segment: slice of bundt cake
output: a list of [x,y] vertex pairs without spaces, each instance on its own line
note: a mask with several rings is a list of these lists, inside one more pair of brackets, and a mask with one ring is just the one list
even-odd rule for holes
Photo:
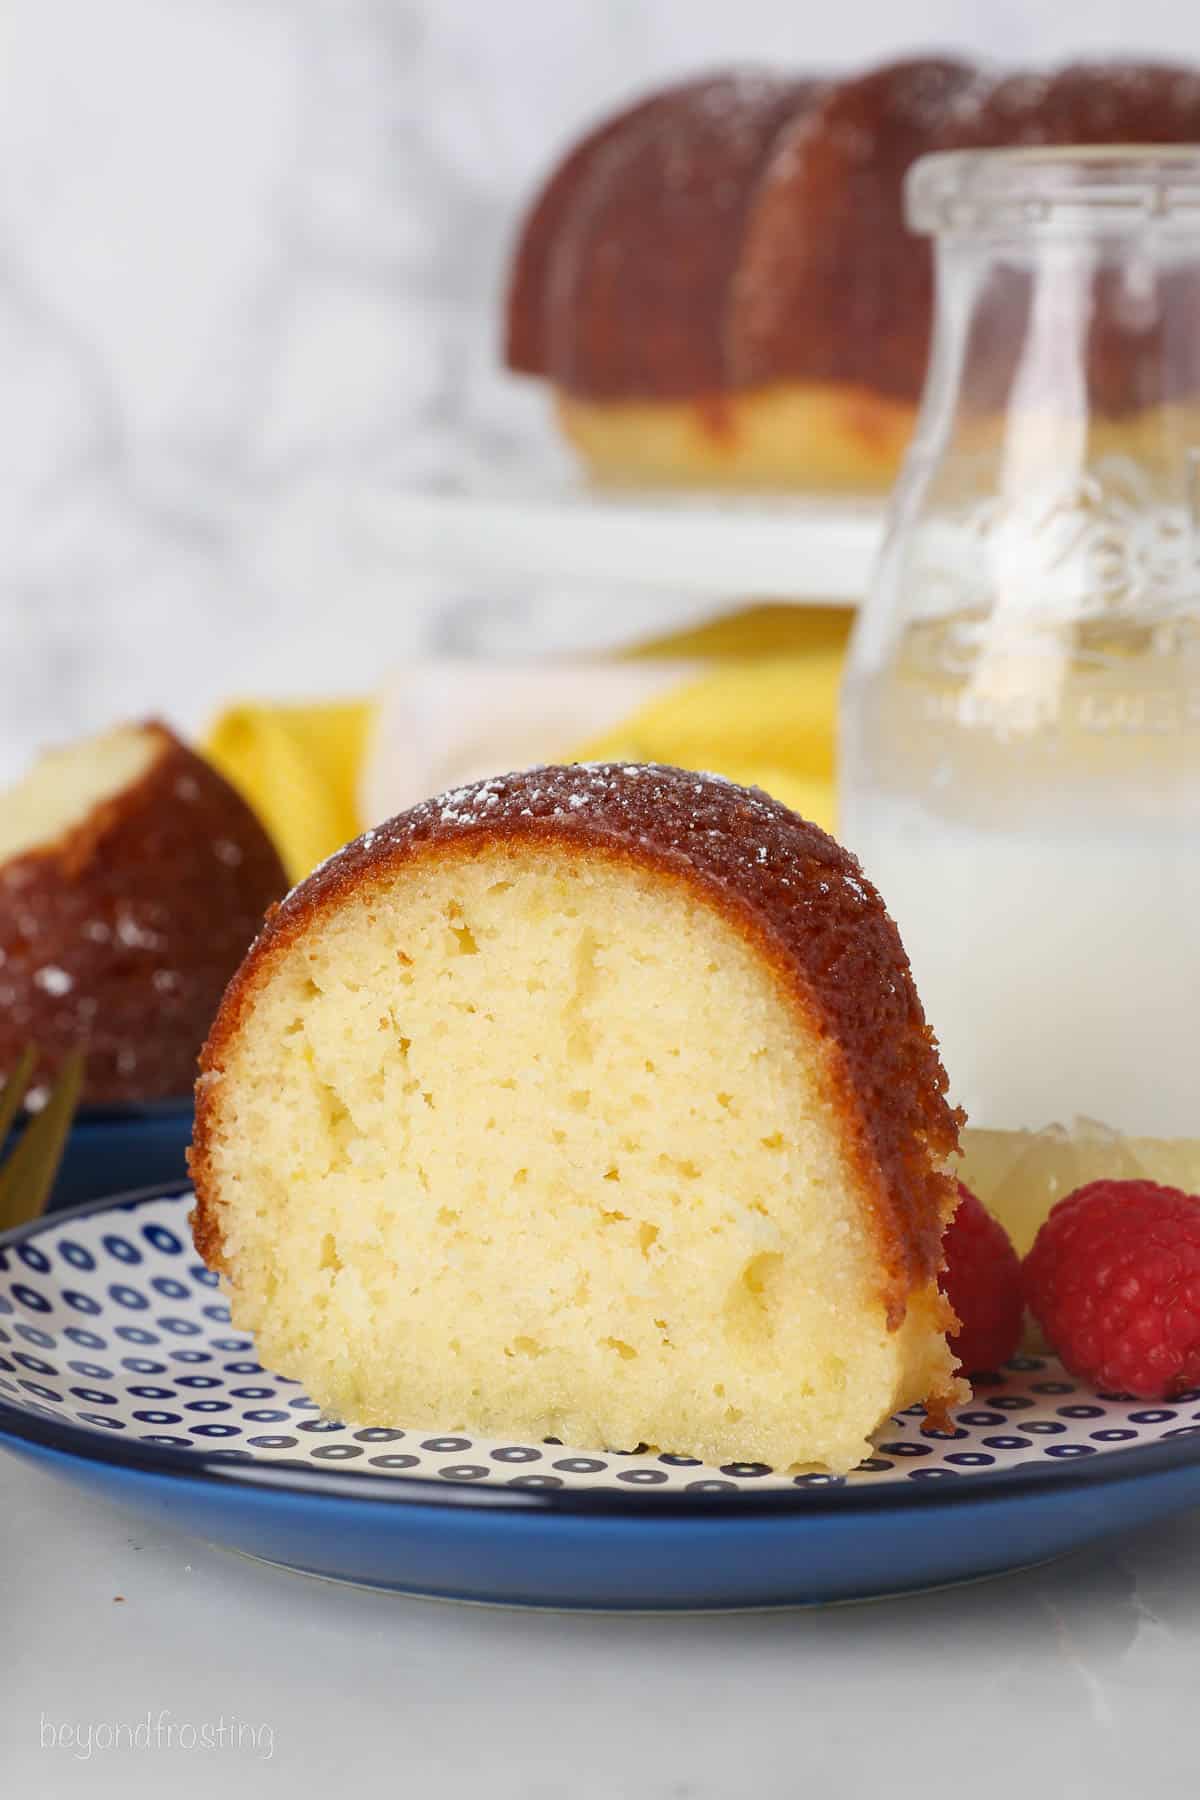
[[104,1103],[186,1096],[193,1084],[196,1058],[225,986],[262,921],[264,911],[286,891],[286,875],[268,835],[244,801],[218,773],[159,723],[124,726],[44,755],[25,778],[0,796],[0,1078],[11,1069],[30,1040],[39,1046],[39,1079],[50,1080],[71,1048],[87,1052],[86,1101]]
[[956,1199],[943,1165],[956,1146],[956,1117],[895,927],[852,856],[763,793],[660,766],[580,765],[507,775],[427,802],[353,843],[296,890],[275,914],[228,991],[203,1056],[193,1163],[200,1254],[226,1276],[237,1326],[254,1331],[264,1363],[302,1380],[322,1406],[348,1419],[625,1448],[644,1442],[706,1459],[853,1467],[888,1414],[921,1399],[940,1410],[958,1394],[937,1282],[943,1225]]

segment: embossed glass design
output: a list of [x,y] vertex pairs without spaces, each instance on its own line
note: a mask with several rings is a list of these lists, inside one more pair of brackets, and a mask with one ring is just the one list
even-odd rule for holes
[[934,343],[919,427],[895,496],[885,549],[853,644],[842,704],[841,827],[895,914],[958,1098],[978,1125],[1029,1128],[1083,1114],[1125,1131],[1200,1136],[1200,558],[1200,148],[1127,151],[1002,151],[931,157],[915,166],[908,187],[909,222],[935,234],[938,296]]

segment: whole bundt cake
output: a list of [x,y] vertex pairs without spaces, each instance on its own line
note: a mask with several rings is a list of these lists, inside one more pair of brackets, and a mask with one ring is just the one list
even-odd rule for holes
[[248,806],[219,774],[159,723],[124,726],[44,755],[25,779],[0,796],[0,1080],[15,1065],[26,1043],[39,1047],[37,1095],[77,1045],[87,1052],[84,1100],[103,1104],[189,1095],[199,1050],[225,986],[261,923],[265,910],[286,891],[286,876],[273,844]]
[[508,366],[552,383],[563,428],[591,467],[603,478],[869,489],[890,483],[912,430],[929,349],[933,274],[928,244],[907,232],[902,211],[903,178],[915,158],[936,150],[1027,145],[1155,144],[1200,141],[1200,73],[1167,65],[1094,63],[1043,75],[996,76],[955,60],[921,57],[891,64],[851,80],[788,80],[768,74],[717,75],[667,90],[626,110],[588,135],[559,167],[529,211],[513,258],[507,313]]
[[958,1121],[895,927],[852,856],[777,802],[719,779],[656,766],[582,765],[494,778],[422,805],[352,843],[283,902],[231,984],[203,1055],[193,1160],[196,1245],[225,1277],[237,1326],[254,1332],[261,1361],[302,1381],[321,1406],[348,1420],[629,1449],[641,1442],[701,1458],[851,1468],[892,1411],[924,1399],[937,1414],[959,1395],[937,1279]]

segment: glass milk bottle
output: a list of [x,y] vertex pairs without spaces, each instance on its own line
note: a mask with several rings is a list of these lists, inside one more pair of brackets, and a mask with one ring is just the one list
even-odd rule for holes
[[936,322],[926,393],[873,589],[858,624],[843,694],[840,827],[896,918],[958,1099],[976,1126],[1029,1129],[1081,1115],[1130,1134],[1200,1137],[1200,149],[1002,151],[934,156],[914,166],[907,190],[910,223],[935,236]]

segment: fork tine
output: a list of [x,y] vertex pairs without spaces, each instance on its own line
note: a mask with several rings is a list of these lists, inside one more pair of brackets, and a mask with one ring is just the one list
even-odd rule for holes
[[25,1047],[0,1092],[0,1149],[2,1147],[23,1099],[38,1058],[37,1048],[31,1044]]
[[67,1056],[44,1109],[32,1118],[0,1173],[0,1229],[7,1229],[40,1216],[51,1192],[83,1081],[85,1058],[79,1049]]

